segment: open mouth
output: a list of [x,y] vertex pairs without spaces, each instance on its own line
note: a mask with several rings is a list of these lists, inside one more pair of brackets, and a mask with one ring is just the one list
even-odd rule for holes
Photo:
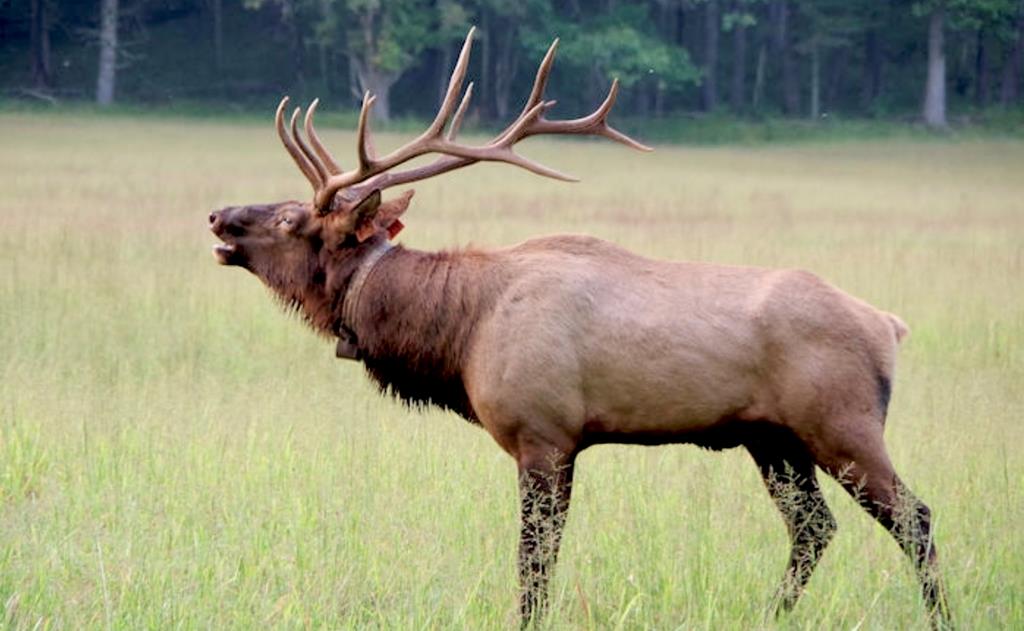
[[229,208],[214,212],[209,215],[209,223],[210,231],[222,241],[212,247],[212,254],[219,264],[247,267],[247,258],[242,247],[236,242],[236,238],[244,234],[244,229],[232,223],[230,213],[233,210]]
[[215,244],[212,249],[213,254],[217,261],[222,265],[226,265],[237,264],[237,248],[236,244],[230,243],[222,243],[220,244]]
[[243,251],[230,235],[225,234],[223,231],[213,230],[214,234],[218,237],[222,239],[222,243],[215,244],[212,248],[212,254],[219,264],[246,267],[247,259]]

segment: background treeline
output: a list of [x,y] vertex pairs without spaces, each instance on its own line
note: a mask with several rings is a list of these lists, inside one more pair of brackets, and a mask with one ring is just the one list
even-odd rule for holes
[[471,72],[476,83],[475,116],[485,122],[514,116],[529,88],[537,63],[553,36],[563,38],[548,95],[561,101],[560,111],[579,112],[601,99],[612,76],[620,77],[624,88],[618,108],[622,115],[651,119],[686,112],[731,112],[738,115],[819,118],[823,116],[921,118],[934,127],[947,125],[947,103],[954,112],[971,112],[991,106],[1020,106],[1024,65],[1024,0],[644,0],[177,0],[0,0],[0,88],[5,96],[29,99],[143,103],[210,101],[264,107],[285,93],[302,98],[323,97],[331,107],[356,106],[364,90],[377,94],[376,116],[429,116],[439,99],[460,43],[471,23],[479,28]]

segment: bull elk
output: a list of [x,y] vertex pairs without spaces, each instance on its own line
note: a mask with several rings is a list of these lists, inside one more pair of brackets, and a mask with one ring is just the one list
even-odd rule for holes
[[[337,340],[337,356],[359,360],[381,389],[409,402],[433,404],[452,411],[486,430],[518,464],[522,524],[519,544],[520,612],[525,625],[541,613],[570,500],[575,458],[586,447],[606,443],[654,445],[686,442],[715,450],[742,446],[750,453],[784,519],[791,539],[791,558],[774,602],[776,611],[792,609],[837,527],[816,480],[816,466],[832,476],[893,535],[914,563],[933,625],[945,625],[950,618],[937,568],[928,507],[913,496],[897,476],[882,440],[897,347],[908,330],[901,320],[839,290],[807,272],[650,260],[596,238],[572,235],[541,237],[505,249],[423,252],[391,244],[414,192],[383,202],[380,191],[485,161],[509,163],[549,178],[573,179],[514,152],[516,143],[531,136],[554,134],[601,135],[641,151],[649,149],[606,124],[618,90],[616,81],[597,111],[576,120],[549,120],[545,116],[555,103],[543,97],[558,41],[551,46],[538,69],[531,94],[518,118],[488,143],[474,147],[455,140],[473,90],[470,83],[459,104],[474,31],[470,29],[436,118],[417,139],[379,158],[372,147],[369,119],[374,97],[366,93],[358,121],[356,167],[344,172],[314,130],[315,101],[307,108],[301,133],[297,108],[285,127],[286,96],[276,110],[276,130],[288,153],[313,187],[313,200],[225,208],[209,215],[211,231],[223,241],[213,248],[219,263],[248,269],[322,334]],[[437,156],[432,163],[395,172],[394,168],[429,153]]]

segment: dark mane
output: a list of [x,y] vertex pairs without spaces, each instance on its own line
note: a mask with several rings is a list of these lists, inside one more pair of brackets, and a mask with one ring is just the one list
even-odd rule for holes
[[341,316],[342,304],[353,276],[363,258],[384,237],[376,237],[361,245],[342,243],[329,248],[318,243],[313,256],[297,269],[274,266],[253,270],[271,291],[279,304],[288,312],[297,314],[318,333],[329,338],[335,337]]
[[428,253],[408,250],[398,245],[394,251],[381,260],[368,279],[363,290],[354,327],[361,357],[368,372],[382,390],[412,405],[432,404],[454,412],[471,421],[477,421],[463,383],[464,364],[475,328],[492,307],[503,284],[497,277],[499,273],[487,254],[474,251],[461,251]]

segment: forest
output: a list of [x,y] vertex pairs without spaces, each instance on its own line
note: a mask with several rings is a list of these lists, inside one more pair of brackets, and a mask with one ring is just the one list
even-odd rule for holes
[[377,119],[428,117],[440,98],[454,58],[470,25],[478,27],[471,76],[476,82],[476,121],[507,120],[528,90],[537,63],[554,36],[561,38],[558,61],[549,92],[567,110],[579,111],[602,97],[612,76],[622,83],[618,115],[644,119],[711,113],[752,118],[771,116],[815,120],[831,116],[921,121],[938,129],[992,108],[1020,108],[1024,56],[1024,0],[649,0],[638,2],[610,0],[0,0],[0,99],[34,102],[81,102],[141,104],[210,103],[257,110],[285,93],[305,99],[319,96],[334,108],[355,108],[366,90],[376,95]]

